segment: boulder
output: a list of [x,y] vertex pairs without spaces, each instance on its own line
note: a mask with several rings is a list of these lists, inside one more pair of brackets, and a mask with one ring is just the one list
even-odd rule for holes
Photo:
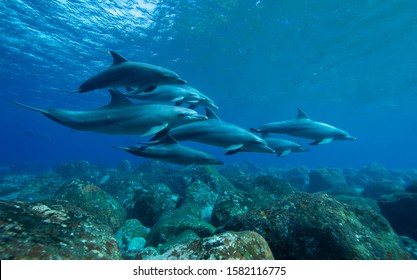
[[287,196],[267,207],[252,210],[231,219],[224,225],[223,229],[236,231],[249,230],[256,231],[266,239],[276,259],[405,259],[410,259],[409,255],[388,222],[380,215],[369,209],[343,204],[322,193],[309,194],[303,193],[296,193]]
[[384,216],[389,222],[396,232],[400,235],[405,235],[414,239],[417,240],[417,193],[400,192],[394,193],[395,194],[381,196],[379,200],[378,199],[378,204],[380,207]]
[[85,260],[90,259],[94,260],[101,259],[120,259],[120,251],[116,240],[113,236],[113,230],[105,223],[103,223],[94,216],[84,210],[65,201],[45,201],[36,203],[16,202],[0,202],[0,256],[1,260],[10,259],[53,260],[64,259]]
[[323,168],[318,168],[311,171],[309,175],[310,181],[308,188],[308,192],[318,192],[327,190],[335,187],[342,188],[347,188],[348,185],[344,177],[343,171],[339,169],[335,168],[329,168],[321,167]]
[[66,200],[75,205],[93,214],[104,223],[108,224],[114,232],[121,227],[126,217],[126,210],[111,196],[95,185],[84,181],[76,180],[63,184],[55,194],[53,198],[60,200]]
[[267,243],[263,237],[255,232],[249,231],[244,231],[240,232],[227,232],[205,238],[178,244],[160,255],[155,257],[155,259],[174,260],[273,260],[272,253]]

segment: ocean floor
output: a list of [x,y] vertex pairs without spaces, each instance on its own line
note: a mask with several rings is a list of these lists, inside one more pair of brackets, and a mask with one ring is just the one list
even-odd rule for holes
[[44,172],[13,170],[3,167],[0,171],[0,259],[235,259],[417,259],[417,173],[417,169],[390,170],[377,163],[358,168],[343,169],[327,167],[310,168],[304,167],[259,167],[249,162],[218,167],[212,166],[200,166],[184,169],[152,161],[136,166],[125,160],[113,168],[102,168],[84,161],[66,162]]

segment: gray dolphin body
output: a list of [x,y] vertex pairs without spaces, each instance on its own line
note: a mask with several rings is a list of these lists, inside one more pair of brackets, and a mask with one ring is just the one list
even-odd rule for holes
[[214,104],[214,101],[196,89],[187,85],[161,85],[154,90],[150,92],[144,92],[140,93],[136,91],[127,93],[124,95],[134,99],[144,100],[164,102],[175,102],[175,105],[180,105],[185,102],[190,104],[189,108],[193,109],[199,106],[203,106],[218,109],[218,106]]
[[179,144],[175,139],[168,135],[164,136],[164,140],[155,145],[145,146],[117,147],[116,148],[122,149],[132,154],[143,157],[176,164],[185,165],[191,165],[195,164],[200,165],[220,165],[224,164],[213,155],[209,153],[196,149]]
[[315,140],[309,145],[314,145],[330,143],[334,140],[355,140],[357,139],[345,131],[330,125],[310,119],[305,112],[298,108],[298,114],[297,118],[289,120],[277,122],[268,123],[261,126],[257,129],[250,128],[252,132],[271,133],[276,133],[285,134],[298,137],[310,139]]
[[287,155],[291,152],[305,152],[310,150],[296,142],[284,139],[272,137],[267,133],[263,133],[262,137],[266,142],[270,148],[274,149],[278,157],[283,157]]
[[111,97],[111,102],[106,106],[86,111],[78,111],[58,109],[40,109],[28,106],[20,103],[15,103],[21,106],[40,112],[49,118],[65,126],[78,130],[87,131],[91,131],[108,134],[137,134],[141,136],[146,136],[157,133],[165,129],[174,127],[196,121],[207,120],[206,116],[200,115],[195,111],[187,108],[170,105],[158,104],[140,104],[134,103],[122,95],[119,91],[113,90],[109,90]]
[[158,66],[146,63],[136,62],[129,61],[120,55],[113,51],[109,51],[113,58],[113,64],[107,68],[83,82],[78,89],[72,92],[79,92],[81,93],[103,88],[124,87],[137,87],[139,92],[144,91],[150,91],[154,89],[159,85],[168,84],[185,84],[186,82],[179,77],[176,73],[168,69]]
[[213,111],[206,107],[206,113],[208,120],[199,122],[198,125],[193,125],[192,123],[174,128],[169,133],[172,137],[179,141],[189,140],[215,146],[221,147],[227,150],[226,155],[231,155],[241,151],[256,152],[265,152],[272,153],[275,151],[270,148],[264,140],[256,135],[240,127],[233,124],[221,121],[217,115]]

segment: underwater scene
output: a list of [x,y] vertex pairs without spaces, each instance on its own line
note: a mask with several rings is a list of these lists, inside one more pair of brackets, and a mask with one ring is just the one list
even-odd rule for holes
[[417,39],[417,1],[371,0],[298,0],[95,0],[0,0],[1,56],[0,124],[2,129],[0,167],[0,259],[187,260],[417,260]]

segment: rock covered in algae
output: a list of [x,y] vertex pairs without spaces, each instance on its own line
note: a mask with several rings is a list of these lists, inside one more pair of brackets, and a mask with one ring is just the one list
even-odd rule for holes
[[252,230],[258,232],[267,240],[276,259],[409,259],[410,257],[403,245],[385,218],[370,209],[350,206],[339,202],[322,193],[311,194],[301,193],[296,193],[287,196],[270,206],[252,210],[232,219],[224,226],[224,230]]
[[240,214],[244,213],[257,206],[256,201],[250,196],[241,192],[235,191],[224,191],[217,199],[213,211],[211,219],[213,225],[218,226],[225,224],[228,220]]
[[310,183],[308,187],[308,192],[315,192],[324,191],[336,187],[347,188],[348,186],[344,176],[343,171],[337,168],[330,168],[323,167],[312,170],[310,173]]
[[117,242],[113,236],[112,229],[106,224],[101,222],[93,215],[65,201],[47,201],[35,203],[15,202],[0,202],[0,259],[75,259],[120,259],[120,254]]
[[126,210],[111,196],[95,185],[88,182],[80,181],[72,181],[61,186],[59,190],[55,193],[54,199],[65,200],[93,214],[104,223],[107,223],[112,229],[114,231],[121,227],[126,217]]
[[273,260],[273,256],[268,244],[262,236],[252,231],[243,231],[239,232],[226,232],[208,237],[190,241],[184,243],[180,243],[166,251],[160,255],[149,257],[153,259],[180,260]]
[[119,244],[120,249],[123,251],[138,250],[137,243],[139,238],[143,239],[144,241],[143,247],[138,249],[143,249],[146,242],[146,238],[150,230],[150,229],[141,224],[137,219],[129,219],[124,222],[122,227],[114,234]]
[[147,246],[158,246],[159,244],[163,244],[173,239],[177,236],[183,232],[187,230],[191,230],[198,234],[198,236],[202,237],[206,237],[211,235],[215,233],[216,228],[210,224],[198,218],[199,214],[194,213],[199,209],[194,209],[190,207],[183,207],[167,212],[162,215],[158,221],[153,227],[150,232],[147,239]]
[[194,205],[198,208],[201,215],[197,217],[203,220],[210,223],[213,210],[218,194],[214,192],[203,182],[199,180],[196,180],[186,189],[183,201],[182,200],[181,206]]
[[133,205],[132,209],[129,209],[129,217],[138,219],[139,221],[147,227],[152,227],[165,212],[172,210],[176,207],[179,197],[171,191],[169,187],[164,184],[160,183],[155,183],[144,188],[136,190],[133,199]]

